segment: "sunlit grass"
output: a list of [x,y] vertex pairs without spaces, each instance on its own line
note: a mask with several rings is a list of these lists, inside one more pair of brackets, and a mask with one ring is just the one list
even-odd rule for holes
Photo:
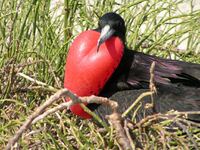
[[[113,0],[94,1],[82,0],[78,1],[72,0],[67,0],[56,7],[51,8],[51,1],[28,0],[24,1],[20,0],[0,0],[0,88],[0,148],[5,146],[9,137],[11,137],[26,118],[42,103],[53,93],[45,88],[40,87],[36,84],[16,75],[17,72],[23,72],[31,77],[57,88],[63,88],[63,81],[65,60],[70,43],[78,33],[87,29],[95,29],[97,26],[98,16],[110,11],[116,11],[124,17],[127,27],[127,37],[126,41],[128,46],[137,51],[141,51],[163,57],[167,58],[172,56],[176,59],[187,61],[200,63],[200,57],[198,54],[200,47],[200,10],[191,10],[184,13],[179,7],[185,0],[125,0],[121,2]],[[23,136],[19,142],[19,148],[27,149],[32,148],[36,149],[40,148],[45,149],[71,149],[75,148],[86,149],[104,149],[105,147],[109,149],[117,149],[118,147],[112,130],[106,131],[100,131],[99,127],[94,123],[88,120],[81,120],[74,116],[69,112],[62,111],[50,116],[32,126]],[[194,148],[190,138],[185,134],[182,135],[179,131],[173,133],[166,130],[166,127],[174,121],[156,123],[151,126],[149,125],[142,129],[135,129],[133,132],[146,149],[178,149]],[[198,128],[194,130],[196,134],[193,138],[198,142],[200,137]],[[184,43],[184,50],[179,46]]]

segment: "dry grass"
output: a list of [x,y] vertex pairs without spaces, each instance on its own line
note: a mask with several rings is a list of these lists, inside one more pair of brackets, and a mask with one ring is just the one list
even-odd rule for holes
[[[56,91],[54,90],[63,88],[64,66],[68,48],[74,37],[81,31],[91,28],[96,28],[98,17],[107,12],[116,10],[124,17],[127,24],[127,45],[134,49],[163,57],[170,57],[174,56],[175,59],[181,59],[187,61],[200,63],[200,56],[196,54],[200,46],[199,26],[200,20],[200,10],[194,10],[184,13],[179,10],[179,4],[183,3],[183,0],[165,0],[155,1],[139,0],[131,1],[127,0],[120,4],[113,0],[94,1],[90,6],[86,0],[77,1],[71,0],[65,0],[65,5],[58,5],[55,9],[50,9],[50,1],[26,0],[2,0],[0,3],[0,105],[0,149],[4,148],[9,138],[12,137],[29,115]],[[62,110],[50,115],[36,123],[23,134],[22,137],[15,146],[16,149],[119,149],[119,145],[115,137],[115,133],[110,125],[102,129],[90,120],[81,120],[66,110]],[[133,126],[129,133],[134,135],[132,146],[140,145],[145,149],[198,149],[200,141],[200,133],[199,124],[194,123],[187,120],[180,114],[176,112],[170,112],[167,114],[159,114],[148,117]],[[23,73],[45,84],[29,80],[19,75],[19,73]],[[179,45],[187,38],[185,51],[180,51]],[[61,14],[54,18],[56,10],[63,9]],[[57,104],[53,104],[52,108],[63,102],[62,98]],[[172,126],[175,122],[177,126]]]

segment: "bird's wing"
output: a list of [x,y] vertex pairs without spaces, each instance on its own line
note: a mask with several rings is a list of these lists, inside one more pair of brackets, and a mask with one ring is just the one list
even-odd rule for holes
[[[179,87],[171,85],[161,85],[158,90],[158,93],[154,95],[154,105],[155,103],[154,110],[152,107],[146,108],[146,104],[151,103],[151,97],[149,96],[144,97],[127,116],[128,118],[132,118],[134,112],[140,104],[141,106],[136,115],[136,120],[140,120],[145,117],[143,116],[151,115],[155,113],[165,113],[171,110],[180,111],[180,112],[195,111],[199,111],[200,109],[200,89],[198,88],[183,87]],[[131,90],[119,91],[115,93],[110,97],[108,97],[112,100],[115,100],[119,105],[119,112],[122,113],[128,109],[134,102],[138,97],[141,94],[149,90],[141,89],[140,89],[138,90]],[[104,105],[97,105],[99,106],[94,108],[95,112],[100,115],[100,117],[104,119],[105,115],[107,115],[111,113],[111,109],[108,107]],[[195,114],[197,115],[189,115],[188,118],[195,121],[200,121],[200,114]],[[95,104],[90,104],[93,105]]]
[[165,84],[178,83],[190,86],[200,87],[200,64],[196,64],[179,61],[171,60],[169,60],[157,57],[148,55],[139,52],[135,52],[130,50],[129,51],[127,55],[129,55],[132,53],[134,53],[133,59],[127,75],[127,82],[132,85],[134,86],[138,84],[142,84],[144,82],[149,82],[150,77],[150,73],[149,73],[151,65],[154,60],[155,63],[155,68],[154,72],[155,78],[154,78],[156,83],[161,84]]
[[111,77],[108,81],[103,89],[100,94],[102,96],[109,96],[113,94],[118,91],[128,90],[133,89],[145,89],[149,88],[150,72],[150,68],[153,61],[155,61],[154,79],[156,84],[157,85],[161,84],[162,85],[168,85],[172,84],[183,85],[193,87],[200,87],[200,64],[195,64],[184,62],[172,60],[165,59],[153,56],[148,55],[138,52],[132,51],[134,50],[125,49],[123,57],[119,65]]

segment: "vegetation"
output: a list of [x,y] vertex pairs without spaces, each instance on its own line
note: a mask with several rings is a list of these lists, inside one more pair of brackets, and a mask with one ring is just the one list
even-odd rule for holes
[[[115,11],[123,16],[126,22],[127,28],[127,44],[130,48],[163,57],[176,59],[193,62],[200,63],[200,55],[197,55],[200,48],[200,9],[195,10],[191,0],[186,3],[191,3],[189,11],[180,10],[180,6],[184,3],[184,0],[125,0],[121,2],[114,0],[91,1],[87,0],[67,0],[52,7],[53,0],[44,1],[36,0],[0,0],[0,7],[0,108],[0,149],[6,146],[8,140],[18,129],[32,112],[55,92],[49,86],[59,89],[63,87],[64,68],[66,55],[70,44],[76,35],[82,31],[89,29],[94,29],[97,25],[98,17],[106,12]],[[104,130],[90,120],[81,120],[66,110],[53,114],[38,122],[25,132],[22,137],[14,147],[21,149],[119,149],[118,144],[115,138],[115,135],[111,127]],[[159,122],[154,122],[153,119],[147,119],[143,126],[131,130],[144,149],[194,149],[198,147],[200,142],[200,131],[197,125],[186,122],[183,123],[187,125],[180,128],[173,128],[173,131],[168,129],[175,119],[179,121],[180,117],[175,117],[171,119],[165,119]],[[19,73],[25,74],[46,84],[42,86],[23,77]],[[179,45],[185,43],[184,51]],[[132,145],[136,145],[134,139]],[[61,11],[60,15],[57,11]]]

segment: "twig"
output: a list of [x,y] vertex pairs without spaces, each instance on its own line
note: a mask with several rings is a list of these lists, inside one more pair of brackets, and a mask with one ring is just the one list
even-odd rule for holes
[[[52,96],[51,96],[49,100],[48,100],[33,113],[28,119],[21,127],[18,131],[13,137],[14,138],[9,139],[6,149],[9,150],[18,140],[21,137],[22,133],[30,127],[32,123],[36,123],[37,121],[54,112],[58,110],[59,110],[70,107],[72,104],[85,102],[83,103],[95,103],[99,104],[108,105],[112,110],[113,114],[111,114],[108,118],[108,119],[117,131],[116,134],[120,145],[125,148],[131,149],[130,144],[123,128],[121,123],[122,121],[121,114],[117,113],[118,103],[116,102],[103,97],[92,96],[88,97],[84,97],[80,98],[75,95],[69,91],[65,89],[59,91]],[[61,105],[56,107],[56,108],[51,109],[44,112],[47,107],[62,96],[67,96],[71,98],[72,102],[65,104],[61,104]],[[47,84],[32,78],[22,73],[17,73],[17,75],[25,78],[30,81],[42,86],[44,86],[48,88],[53,91],[57,91],[58,90],[53,87],[48,85]],[[41,115],[42,116],[38,116],[43,112],[45,113]]]
[[150,90],[149,92],[145,92],[140,95],[133,103],[127,110],[126,108],[126,110],[122,115],[122,117],[124,117],[138,104],[143,98],[147,96],[151,96],[151,98],[153,106],[154,106],[153,95],[153,94],[157,93],[156,87],[154,83],[154,76],[155,62],[153,61],[152,65],[151,63],[150,72],[150,77],[149,86]]
[[144,97],[152,95],[153,92],[149,91],[150,92],[145,92],[140,95],[133,103],[122,115],[122,117],[124,117],[137,105]]
[[[186,119],[181,118],[177,118],[175,119],[185,123],[186,124],[198,127],[200,128],[200,124],[196,122],[191,121]],[[200,113],[199,114],[200,116]]]
[[60,110],[67,109],[73,104],[73,101],[68,101],[70,102],[66,102],[62,103],[55,107],[46,111],[42,114],[35,118],[32,122],[32,124],[34,124],[40,120],[44,119],[45,117],[51,114]]
[[154,79],[154,75],[155,65],[155,61],[153,61],[150,68],[150,77],[149,84],[149,88],[151,92],[157,93],[157,92]]
[[12,147],[18,140],[21,136],[24,131],[28,129],[31,125],[32,121],[39,115],[50,105],[59,98],[68,94],[69,94],[69,91],[65,89],[63,89],[59,91],[55,94],[49,98],[49,100],[44,103],[44,104],[37,108],[37,110],[33,112],[33,114],[29,116],[29,117],[20,128],[15,134],[12,138],[10,138],[6,147],[6,150],[10,150]]
[[[20,128],[12,138],[10,138],[6,147],[6,150],[10,150],[12,146],[16,143],[21,136],[24,131],[28,129],[31,125],[34,119],[38,116],[43,112],[44,112],[44,110],[54,102],[61,97],[65,96],[69,96],[73,101],[68,103],[68,105],[72,105],[73,104],[82,102],[81,99],[66,89],[62,89],[60,90],[50,97],[44,104],[37,108],[37,110],[33,112],[33,114],[29,116],[29,117]],[[87,101],[89,99],[85,99],[87,103]],[[42,84],[44,83],[36,81],[39,83],[43,83]]]
[[168,112],[167,115],[184,115],[185,116],[195,114],[199,114],[200,116],[200,111],[188,111],[182,112],[174,111],[172,112]]
[[123,120],[121,116],[122,115],[116,112],[114,112],[110,115],[106,116],[106,117],[109,121],[111,125],[112,125],[116,132],[116,138],[119,144],[122,148],[124,150],[129,150],[133,148],[131,146],[129,140],[122,125],[122,120]]
[[148,116],[142,119],[141,121],[136,124],[135,123],[135,127],[143,127],[141,126],[150,120],[151,120],[151,121],[159,119],[162,115],[163,117],[163,114],[158,113],[160,114],[156,114]]
[[118,103],[116,101],[108,99],[108,98],[97,96],[92,95],[92,96],[83,97],[80,99],[84,102],[88,103],[92,103],[101,104],[109,106],[112,110],[114,112],[116,112],[118,107]]
[[155,107],[154,94],[158,93],[157,92],[156,85],[155,87],[154,75],[155,65],[155,61],[153,61],[150,68],[150,73],[149,88],[152,93],[151,96],[151,106],[153,109],[154,114],[156,111]]
[[128,126],[128,122],[126,119],[124,122],[124,128],[127,136],[130,142],[131,148],[134,150],[135,149],[135,145],[132,138],[131,137]]
[[[122,141],[127,138],[126,135],[121,135],[121,134],[123,127],[119,123],[121,122],[121,115],[117,113],[117,106],[118,108],[118,106],[117,102],[113,101],[103,97],[92,96],[88,97],[84,97],[80,98],[75,95],[66,89],[63,89],[58,91],[47,100],[44,104],[37,108],[37,110],[33,112],[33,114],[28,117],[28,118],[16,133],[13,137],[9,139],[6,149],[6,150],[10,150],[12,147],[18,140],[21,136],[24,131],[28,129],[31,125],[32,124],[36,123],[39,120],[52,113],[62,109],[67,108],[74,104],[79,103],[95,103],[100,104],[107,105],[111,108],[113,112],[112,116],[111,114],[110,118],[111,122],[113,122],[115,129],[116,127],[117,134],[119,129],[120,131],[118,135],[120,143],[128,144],[127,143]],[[58,99],[62,97],[65,96],[67,96],[71,98],[72,101],[67,102],[66,104],[62,103],[62,104],[45,112],[44,113],[45,109]],[[113,114],[114,114],[114,116],[117,114],[120,116],[120,119],[115,117],[113,118]],[[45,85],[45,84],[36,80],[38,82],[37,83]]]
[[[94,103],[106,105],[110,106],[113,111],[115,111],[116,110],[118,106],[117,102],[114,101],[103,97],[99,97],[92,95],[93,96],[85,97],[81,97],[79,98],[82,103]],[[70,102],[65,103],[67,102],[62,103],[55,107],[46,111],[42,114],[40,115],[32,121],[32,124],[34,124],[38,121],[42,119],[51,114],[60,110],[67,109],[72,105],[75,103],[72,101],[68,101]]]
[[47,83],[42,82],[30,77],[30,76],[27,75],[23,73],[17,73],[17,75],[22,77],[26,79],[39,85],[47,87],[51,90],[55,92],[59,90],[55,88],[46,84]]
[[[144,124],[149,121],[152,121],[160,119],[174,119],[171,117],[174,117],[186,115],[186,116],[190,114],[200,114],[200,111],[192,111],[184,112],[180,112],[174,111],[176,112],[169,112],[165,114],[157,113],[159,114],[150,115],[146,117],[136,124],[134,128],[136,127],[140,127]],[[130,128],[133,129],[133,127]],[[173,118],[176,119],[178,118]],[[192,121],[191,123],[193,123]]]

